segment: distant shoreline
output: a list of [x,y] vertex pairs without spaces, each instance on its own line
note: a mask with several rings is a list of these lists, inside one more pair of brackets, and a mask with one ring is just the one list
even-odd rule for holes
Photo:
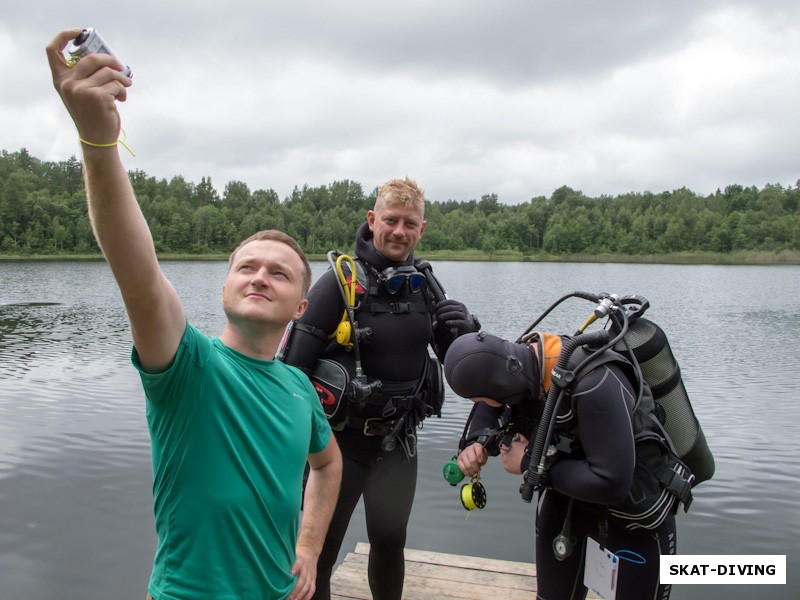
[[[423,252],[419,255],[433,262],[440,261],[524,262],[591,263],[671,264],[706,265],[800,265],[800,251],[783,251],[776,253],[761,251],[745,251],[730,253],[688,253],[645,255],[602,254],[554,255],[544,254],[526,255],[511,253],[502,253],[488,254],[476,252]],[[0,262],[26,262],[39,261],[66,262],[103,261],[103,255],[97,254],[65,255],[0,255]],[[229,255],[220,253],[194,254],[163,253],[159,255],[159,261],[227,261]],[[308,254],[309,261],[327,261],[325,254]]]

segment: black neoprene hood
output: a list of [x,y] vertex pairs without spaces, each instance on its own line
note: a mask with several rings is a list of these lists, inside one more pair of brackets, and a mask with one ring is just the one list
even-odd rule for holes
[[507,404],[513,404],[536,393],[538,389],[538,369],[535,364],[535,355],[527,343],[515,343],[484,332],[464,334],[453,342],[447,352],[444,363],[444,374],[450,386],[456,394],[465,398],[486,397]]

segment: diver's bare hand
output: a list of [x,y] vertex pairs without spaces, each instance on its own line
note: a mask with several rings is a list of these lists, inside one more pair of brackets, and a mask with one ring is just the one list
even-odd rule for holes
[[76,125],[80,138],[96,144],[111,144],[118,140],[120,129],[120,118],[115,102],[127,100],[127,88],[132,84],[132,80],[121,73],[123,66],[111,55],[96,53],[85,56],[73,67],[69,66],[64,55],[64,50],[71,41],[80,34],[81,29],[69,29],[59,32],[46,48],[54,86]]
[[473,443],[465,448],[457,457],[458,466],[465,475],[471,477],[477,475],[480,471],[481,467],[485,465],[488,459],[488,454],[484,446],[478,443]]

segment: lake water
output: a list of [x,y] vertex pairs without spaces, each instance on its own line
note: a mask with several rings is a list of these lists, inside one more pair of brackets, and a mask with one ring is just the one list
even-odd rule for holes
[[[142,389],[130,361],[129,329],[113,279],[104,263],[0,263],[0,600],[144,598],[154,549],[150,459]],[[800,530],[800,426],[800,267],[441,262],[433,265],[451,297],[464,301],[490,332],[515,339],[555,299],[574,290],[644,295],[652,302],[649,314],[667,333],[718,466],[714,479],[697,487],[690,513],[678,515],[679,554],[787,554],[787,586],[674,586],[672,599],[786,599],[798,597]],[[481,478],[489,494],[486,508],[467,515],[455,489],[442,479],[441,466],[453,455],[470,403],[448,391],[442,419],[429,419],[420,433],[419,485],[408,537],[410,548],[533,562],[533,506],[520,501],[518,478],[504,473],[497,460],[489,464]],[[223,323],[220,294],[226,266],[221,262],[165,262],[163,267],[184,300],[189,319],[207,334],[218,335]],[[542,331],[573,332],[593,308],[586,301],[572,300],[537,328]],[[342,552],[366,540],[362,511],[356,512]],[[315,278],[328,264],[314,263]]]

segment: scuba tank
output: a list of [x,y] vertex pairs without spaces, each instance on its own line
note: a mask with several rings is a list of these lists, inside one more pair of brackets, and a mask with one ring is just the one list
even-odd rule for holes
[[679,458],[690,468],[695,478],[694,485],[712,478],[715,468],[714,460],[698,420],[694,412],[680,373],[680,368],[673,354],[666,335],[658,325],[646,318],[638,317],[631,322],[622,340],[613,347],[618,352],[626,351],[625,344],[632,351],[638,362],[644,379],[650,388],[657,406],[661,408],[659,416]]

